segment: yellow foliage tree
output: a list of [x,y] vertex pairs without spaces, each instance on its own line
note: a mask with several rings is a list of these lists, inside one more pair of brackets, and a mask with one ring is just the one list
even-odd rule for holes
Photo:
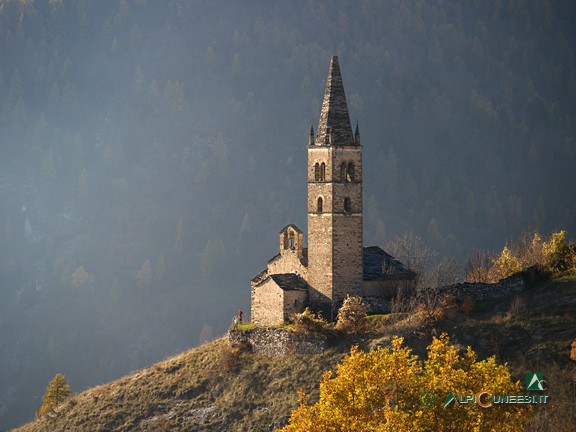
[[493,266],[491,270],[493,273],[493,279],[496,281],[505,278],[514,274],[522,270],[522,264],[520,260],[506,247],[504,247],[500,255],[493,262]]
[[548,242],[544,242],[542,246],[545,264],[550,270],[565,270],[568,265],[568,261],[570,261],[570,251],[569,247],[566,243],[566,231],[562,230],[552,234]]
[[507,404],[485,408],[473,403],[444,407],[443,403],[451,391],[457,395],[474,395],[482,391],[500,395],[521,393],[520,384],[512,382],[507,366],[496,364],[494,357],[478,362],[475,354],[470,347],[462,356],[450,343],[447,334],[434,339],[428,349],[428,358],[423,362],[406,347],[402,346],[403,338],[392,339],[392,349],[384,348],[363,352],[354,347],[338,368],[335,378],[330,371],[325,373],[320,384],[320,400],[315,404],[306,406],[306,395],[300,390],[299,407],[293,411],[289,423],[282,432],[340,432],[397,431],[401,432],[448,431],[522,431],[532,415],[531,407]]
[[73,395],[69,385],[64,375],[58,373],[50,382],[43,397],[43,404],[39,409],[37,413],[38,418],[54,411],[55,407]]

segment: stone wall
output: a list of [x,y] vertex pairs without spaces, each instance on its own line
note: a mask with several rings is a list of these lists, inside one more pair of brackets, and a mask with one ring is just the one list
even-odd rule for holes
[[523,291],[526,287],[526,275],[523,273],[518,273],[500,281],[492,284],[488,283],[460,283],[440,288],[440,292],[444,295],[450,294],[458,300],[462,300],[466,298],[471,298],[477,301],[481,301],[497,299],[509,296]]
[[[439,288],[439,296],[452,295],[456,301],[462,301],[467,298],[473,299],[478,302],[502,298],[514,295],[524,290],[531,279],[536,278],[532,273],[523,272],[502,280],[496,283],[460,283]],[[378,295],[377,288],[375,284],[370,291],[365,289],[364,301],[368,306],[368,314],[390,313],[394,295]],[[389,282],[406,282],[405,286],[395,286],[409,296],[412,291],[411,287],[412,281],[386,281]],[[394,294],[395,290],[390,289],[394,285],[389,285],[390,290],[388,294]]]
[[327,344],[327,340],[324,335],[316,334],[306,334],[296,333],[286,329],[275,329],[258,328],[250,330],[230,330],[228,334],[228,342],[230,346],[247,346],[256,354],[261,354],[273,356],[292,354],[321,354],[326,348]]
[[283,290],[269,277],[257,285],[253,285],[251,291],[251,321],[259,325],[275,325],[284,323],[293,313],[299,313],[303,311],[308,304],[308,291],[300,289]]
[[345,299],[346,294],[355,295],[362,295],[363,281],[363,272],[362,213],[356,213],[348,214],[342,213],[335,213],[333,217],[333,298],[334,302],[341,302]]
[[284,293],[283,318],[283,322],[287,321],[293,314],[303,312],[308,305],[308,290],[285,290]]
[[276,256],[267,263],[267,270],[268,274],[296,273],[306,280],[308,276],[308,270],[302,263],[297,251],[285,250],[282,253]]
[[365,280],[363,288],[363,297],[378,297],[383,299],[390,300],[395,297],[400,293],[399,295],[410,296],[414,289],[414,280],[390,279],[378,279],[374,280]]
[[256,323],[262,325],[272,325],[282,323],[284,319],[284,292],[275,283],[272,279],[268,278],[258,286],[252,286],[251,301],[251,320]]

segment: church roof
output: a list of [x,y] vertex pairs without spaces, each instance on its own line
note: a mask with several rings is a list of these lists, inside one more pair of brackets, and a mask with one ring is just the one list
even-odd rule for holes
[[363,280],[384,280],[413,279],[416,275],[413,271],[409,269],[401,262],[377,246],[363,247]]
[[[354,142],[341,73],[337,56],[333,56],[330,65],[324,96],[318,128],[317,144],[321,145],[332,142],[328,145],[341,146],[354,145]],[[329,136],[326,135],[331,135],[331,142]]]
[[284,274],[273,274],[269,276],[282,290],[308,290],[308,285],[304,279],[297,275],[292,273],[288,273]]

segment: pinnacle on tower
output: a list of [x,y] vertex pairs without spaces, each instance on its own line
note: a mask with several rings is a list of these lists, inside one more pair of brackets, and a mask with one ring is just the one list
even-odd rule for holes
[[360,135],[358,121],[357,121],[354,140],[355,141],[355,145],[357,146],[361,145],[360,142]]
[[333,56],[330,65],[318,127],[318,131],[317,144],[322,145],[328,143],[334,146],[343,146],[354,145],[351,125],[346,100],[340,69],[337,55]]
[[311,126],[309,136],[309,140],[308,145],[310,146],[314,145],[314,129],[312,124]]

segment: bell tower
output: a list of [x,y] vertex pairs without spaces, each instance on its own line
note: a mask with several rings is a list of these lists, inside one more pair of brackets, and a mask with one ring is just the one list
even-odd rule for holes
[[358,124],[353,135],[338,59],[335,55],[331,60],[316,137],[311,127],[308,145],[308,279],[310,287],[310,303],[318,309],[325,311],[329,318],[334,317],[336,310],[347,295],[362,295],[363,271],[363,227],[362,192],[362,156]]

